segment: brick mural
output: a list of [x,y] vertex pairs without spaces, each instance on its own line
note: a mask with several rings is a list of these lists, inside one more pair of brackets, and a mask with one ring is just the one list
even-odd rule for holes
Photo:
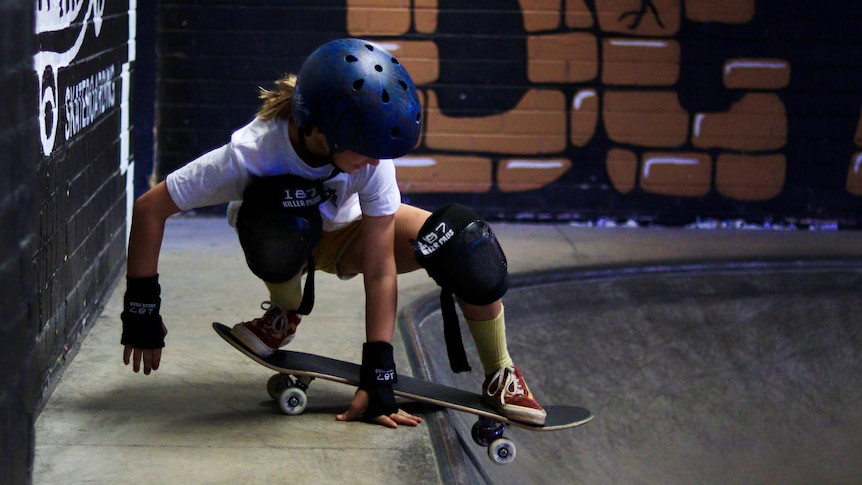
[[[216,31],[230,37],[232,28],[243,28],[239,42],[249,42],[284,61],[283,71],[296,71],[304,53],[298,47],[346,35],[373,39],[386,45],[405,63],[419,88],[425,114],[422,137],[414,153],[395,162],[406,201],[432,207],[450,200],[465,202],[492,216],[559,220],[609,218],[672,223],[708,218],[796,222],[826,219],[857,227],[862,206],[862,91],[862,58],[851,45],[862,40],[856,25],[862,18],[862,7],[818,5],[800,1],[752,0],[480,0],[347,0],[305,9],[295,3],[247,7],[269,18],[257,31],[240,27],[240,20],[212,20],[201,29],[198,8],[178,2],[162,11],[172,16],[163,23],[164,41],[180,35],[188,39],[211,39]],[[222,126],[209,146],[177,145],[196,136],[186,125],[184,133],[166,125],[165,140],[172,152],[163,172],[226,140],[229,132],[253,113],[253,101],[241,117],[230,100],[233,126]],[[228,58],[211,45],[183,53],[209,56],[209,69]],[[279,57],[275,39],[290,43]],[[232,11],[230,2],[222,2],[220,16]],[[242,63],[246,71],[258,70],[249,60]],[[198,115],[182,118],[188,126]]]

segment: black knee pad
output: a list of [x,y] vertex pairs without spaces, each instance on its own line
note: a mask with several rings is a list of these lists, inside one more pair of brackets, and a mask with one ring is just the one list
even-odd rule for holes
[[243,213],[242,208],[236,223],[240,241],[248,266],[255,275],[267,282],[278,283],[290,280],[304,268],[316,242],[311,226],[307,219],[287,214],[252,212]]
[[498,300],[507,292],[509,285],[507,261],[505,255],[490,226],[472,210],[460,204],[450,204],[439,209],[431,214],[420,230],[417,240],[412,242],[417,260],[440,287],[450,291],[466,302],[475,305],[486,305]]
[[307,263],[322,233],[322,222],[318,207],[323,199],[322,183],[315,181],[310,181],[291,175],[260,178],[244,191],[243,203],[238,215],[236,225],[242,247],[249,267],[254,274],[265,281],[276,283],[287,281],[297,275]]

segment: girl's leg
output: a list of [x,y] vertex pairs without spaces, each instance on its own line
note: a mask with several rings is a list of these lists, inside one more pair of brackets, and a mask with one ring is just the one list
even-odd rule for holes
[[[502,301],[498,300],[490,304],[480,306],[468,304],[459,298],[458,302],[477,347],[478,353],[486,375],[490,375],[503,367],[511,366],[512,362],[507,349],[504,314]],[[418,236],[420,228],[430,216],[430,212],[404,204],[396,215],[396,256],[399,272],[408,272],[420,268],[409,240],[415,240]]]
[[[409,241],[416,238],[422,225],[429,216],[430,212],[403,203],[395,215],[395,254],[397,270],[399,274],[410,272],[420,268]],[[352,240],[348,244],[337,263],[338,274],[357,274],[361,272],[363,247],[361,229],[359,234]]]
[[269,291],[270,297],[270,301],[279,305],[287,311],[295,310],[299,308],[302,298],[302,271],[291,279],[285,282],[278,283],[264,282]]
[[[458,302],[473,337],[486,378],[483,389],[490,401],[505,414],[511,417],[536,424],[544,424],[545,412],[535,400],[527,387],[520,370],[515,368],[507,348],[506,331],[502,299],[487,305],[471,305],[458,298]],[[403,203],[396,214],[395,254],[398,273],[411,272],[421,267],[417,261],[410,241],[417,238],[421,227],[430,216],[430,212]],[[362,245],[361,232],[346,248],[338,265],[339,274],[357,273],[361,270]]]
[[508,352],[504,311],[502,300],[498,300],[488,305],[480,306],[471,305],[458,298],[458,302],[476,346],[485,375],[490,375],[502,368],[512,366],[513,362]]

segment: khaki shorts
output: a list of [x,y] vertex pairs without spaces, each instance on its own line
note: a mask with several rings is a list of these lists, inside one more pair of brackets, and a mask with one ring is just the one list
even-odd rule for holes
[[349,244],[355,240],[359,233],[361,226],[361,219],[351,223],[345,227],[332,231],[324,231],[320,240],[313,251],[316,269],[332,274],[338,275],[341,279],[348,279],[357,275],[344,275],[338,274],[337,265]]

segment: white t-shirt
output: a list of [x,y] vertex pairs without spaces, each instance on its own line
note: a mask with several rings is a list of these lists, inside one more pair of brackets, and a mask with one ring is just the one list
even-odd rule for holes
[[[323,180],[331,175],[334,166],[310,167],[298,156],[290,142],[287,121],[279,119],[266,121],[256,118],[252,122],[233,133],[228,144],[208,152],[168,175],[166,179],[167,188],[175,204],[182,210],[232,202],[228,213],[232,226],[244,189],[256,178],[290,173],[311,180]],[[377,166],[367,165],[354,174],[341,173],[323,183],[330,197],[320,207],[324,231],[332,231],[360,218],[362,214],[370,216],[382,216],[394,214],[400,206],[401,196],[396,180],[393,160],[382,159]]]

